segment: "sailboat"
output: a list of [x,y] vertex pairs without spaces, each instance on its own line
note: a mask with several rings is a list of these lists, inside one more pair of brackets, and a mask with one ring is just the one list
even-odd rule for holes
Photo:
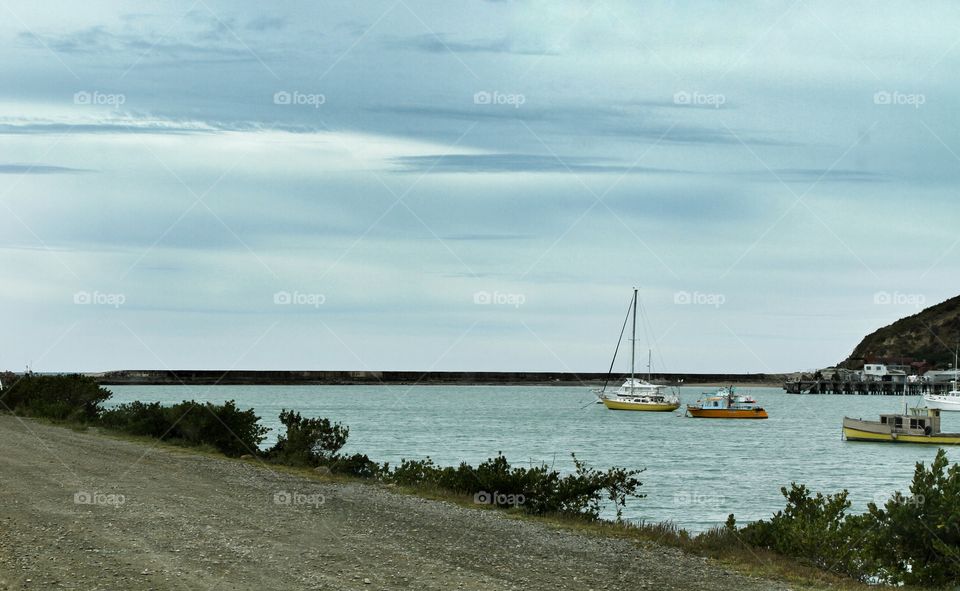
[[[674,394],[666,391],[668,386],[654,384],[649,381],[651,365],[650,353],[648,350],[648,379],[644,380],[636,377],[635,368],[636,331],[638,290],[634,287],[630,310],[624,322],[624,329],[627,320],[632,314],[631,355],[631,363],[630,376],[618,390],[607,393],[605,384],[603,388],[594,391],[598,398],[608,409],[615,410],[646,411],[651,412],[667,412],[675,410],[680,407],[680,399]],[[611,365],[611,371],[616,358],[616,350]],[[622,342],[623,328],[620,337]],[[620,340],[616,348],[619,350]]]
[[955,353],[954,374],[950,391],[944,394],[939,394],[931,392],[925,393],[923,397],[928,408],[946,411],[960,411],[960,386],[958,386],[958,366],[957,362],[960,355],[960,349]]

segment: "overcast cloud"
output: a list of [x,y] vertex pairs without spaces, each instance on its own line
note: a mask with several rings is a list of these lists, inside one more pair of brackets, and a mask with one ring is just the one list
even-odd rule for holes
[[843,359],[866,332],[958,293],[960,222],[956,199],[960,168],[958,6],[951,4],[793,2],[709,3],[413,1],[244,3],[223,1],[41,3],[0,1],[0,304],[3,314],[0,367],[91,371],[126,368],[498,370],[604,371],[633,287],[638,285],[650,325],[640,346],[655,348],[656,370],[710,372],[775,372],[826,366]]

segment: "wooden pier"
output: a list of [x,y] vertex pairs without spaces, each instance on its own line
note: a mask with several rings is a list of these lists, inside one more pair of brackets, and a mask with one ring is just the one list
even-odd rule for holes
[[950,384],[944,383],[896,383],[884,381],[839,381],[817,380],[793,380],[784,382],[784,389],[787,393],[798,394],[829,394],[852,395],[897,395],[917,396],[929,393],[941,394],[950,391]]

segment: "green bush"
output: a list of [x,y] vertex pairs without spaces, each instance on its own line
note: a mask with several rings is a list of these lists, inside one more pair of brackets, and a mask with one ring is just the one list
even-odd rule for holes
[[380,464],[372,460],[365,454],[358,453],[350,456],[336,456],[326,463],[332,473],[348,475],[361,478],[378,478],[383,474],[389,471],[389,464]]
[[339,451],[346,443],[349,433],[349,428],[338,423],[333,423],[325,418],[303,418],[300,413],[283,409],[279,417],[281,422],[285,427],[285,433],[280,434],[277,442],[268,452],[268,457],[279,463],[291,465],[310,466],[318,466],[329,462],[336,458]]
[[31,373],[16,378],[7,372],[3,381],[4,388],[0,393],[0,409],[8,410],[20,415],[83,423],[96,421],[102,409],[102,403],[112,395],[109,391],[99,386],[94,378],[77,374],[43,376]]
[[863,578],[863,562],[856,550],[863,540],[862,518],[850,518],[846,513],[850,506],[847,490],[833,495],[813,494],[804,486],[793,483],[790,489],[781,488],[781,492],[788,502],[785,509],[776,513],[769,521],[760,521],[749,524],[740,530],[741,538],[751,545],[769,549],[784,555],[800,558],[821,569],[851,575],[857,578]]
[[401,486],[437,488],[465,495],[474,495],[479,502],[508,507],[515,506],[530,514],[573,514],[595,519],[599,517],[604,499],[612,503],[619,519],[628,497],[641,498],[645,496],[637,492],[642,483],[635,478],[642,470],[630,471],[616,468],[603,472],[589,468],[574,457],[575,473],[564,476],[544,465],[527,467],[512,467],[501,453],[495,458],[489,459],[475,467],[462,463],[457,467],[437,467],[430,458],[423,460],[405,460],[383,478]]
[[896,584],[918,585],[940,588],[960,584],[960,464],[949,465],[945,452],[941,448],[928,470],[923,463],[917,463],[909,497],[896,492],[881,508],[871,502],[864,526],[872,532],[865,549],[871,561],[878,567],[877,575],[888,582]]
[[146,436],[183,443],[192,446],[210,445],[226,455],[233,456],[256,453],[268,430],[259,424],[260,420],[251,409],[240,411],[233,400],[222,404],[202,403],[194,401],[184,401],[172,406],[164,406],[159,403],[132,402],[119,405],[102,413],[101,424],[108,428],[134,435]]
[[738,531],[739,538],[753,546],[769,549],[784,555],[803,559],[820,568],[848,575],[862,581],[944,588],[960,583],[960,465],[949,466],[945,452],[940,450],[928,470],[922,462],[917,463],[909,497],[897,492],[881,507],[874,503],[868,504],[868,513],[861,515],[846,515],[850,506],[846,491],[833,495],[812,495],[804,486],[793,484],[790,490],[782,489],[788,505],[768,521],[760,521],[747,525]]

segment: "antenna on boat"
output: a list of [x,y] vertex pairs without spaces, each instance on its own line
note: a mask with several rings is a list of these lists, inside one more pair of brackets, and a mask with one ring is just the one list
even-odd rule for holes
[[635,355],[636,333],[636,320],[637,304],[638,290],[635,286],[634,289],[632,308],[633,318],[631,340],[631,371],[630,375],[631,381],[631,388],[633,388],[635,371]]

